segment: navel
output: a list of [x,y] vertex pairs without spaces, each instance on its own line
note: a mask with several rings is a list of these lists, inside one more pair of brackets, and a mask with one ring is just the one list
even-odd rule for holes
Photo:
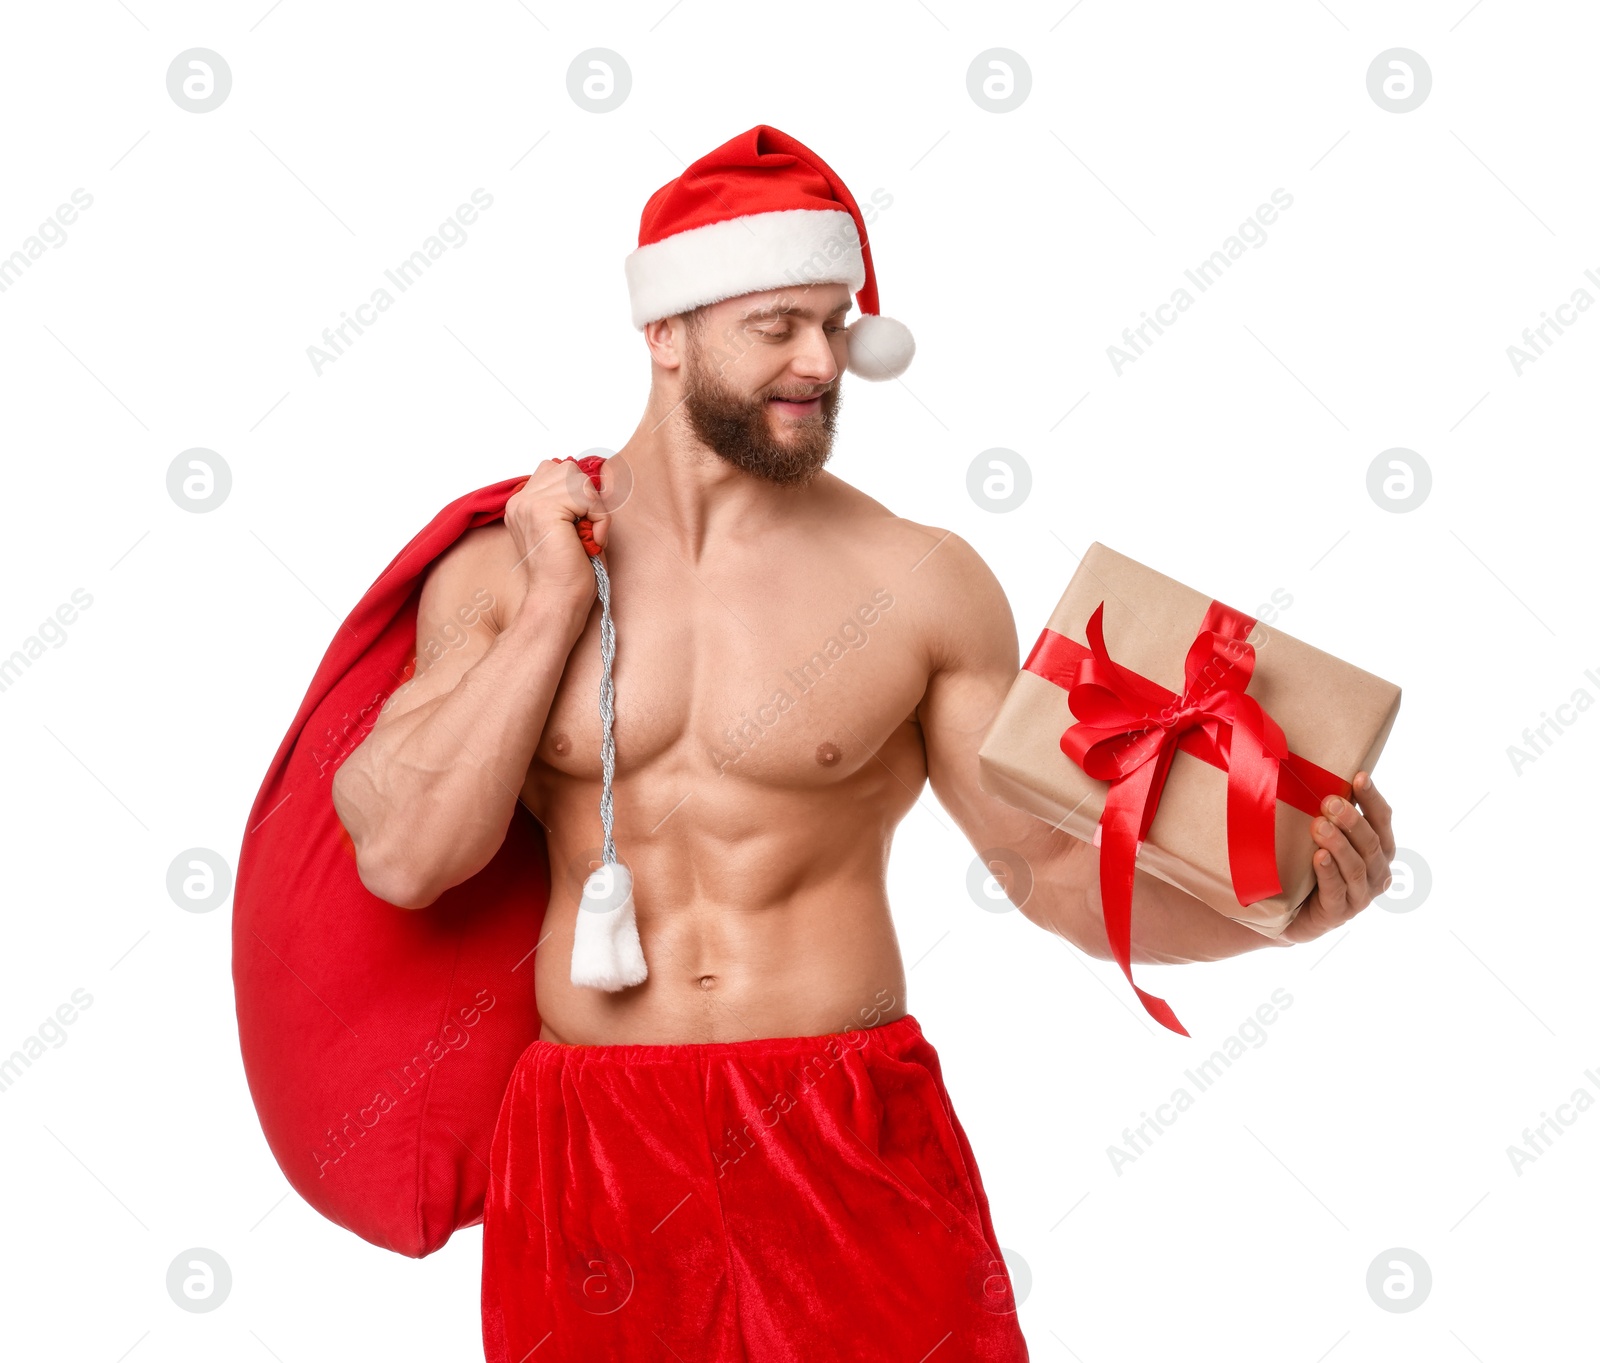
[[710,990],[716,985],[716,976],[708,974],[698,978],[698,984],[702,990]]
[[836,765],[840,761],[841,755],[840,749],[831,742],[824,742],[815,749],[815,760],[820,766],[829,767]]

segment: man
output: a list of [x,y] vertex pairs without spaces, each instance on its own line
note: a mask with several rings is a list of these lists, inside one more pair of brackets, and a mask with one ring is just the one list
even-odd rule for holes
[[[497,522],[471,531],[433,566],[421,594],[417,634],[426,637],[487,586],[495,607],[395,699],[334,780],[334,798],[369,889],[395,904],[421,909],[491,860],[520,798],[545,826],[553,886],[535,965],[542,1030],[520,1061],[499,1115],[484,1233],[484,1328],[487,1357],[720,1359],[1027,1358],[982,1183],[929,1044],[907,1008],[905,974],[884,889],[892,833],[928,783],[975,848],[1006,846],[1027,858],[1034,884],[1021,912],[1095,957],[1111,958],[1098,900],[1097,851],[980,790],[976,750],[1020,666],[1017,630],[1001,587],[971,547],[953,533],[907,521],[826,471],[845,371],[893,377],[910,358],[909,334],[877,313],[876,279],[855,200],[820,159],[785,134],[759,126],[702,159],[651,198],[627,275],[652,367],[647,410],[596,490],[567,463],[539,466]],[[1281,939],[1264,938],[1155,878],[1139,875],[1134,908],[1134,961],[1204,961],[1314,938],[1347,921],[1388,884],[1389,808],[1361,773],[1356,796],[1316,825],[1317,890]],[[574,522],[589,520],[615,590],[615,820],[648,974],[617,990],[573,984],[570,968],[583,882],[594,864],[603,769],[596,578]],[[853,290],[867,320],[846,328]],[[850,250],[829,250],[847,225]]]

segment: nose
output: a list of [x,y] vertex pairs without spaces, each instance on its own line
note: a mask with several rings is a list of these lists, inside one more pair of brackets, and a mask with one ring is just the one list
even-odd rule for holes
[[819,327],[806,327],[791,360],[792,368],[796,376],[810,382],[821,384],[831,383],[838,375],[839,367],[836,361],[825,328]]

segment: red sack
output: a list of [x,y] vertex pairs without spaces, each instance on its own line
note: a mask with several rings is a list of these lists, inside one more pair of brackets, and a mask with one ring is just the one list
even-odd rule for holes
[[[549,875],[543,828],[519,801],[499,852],[481,871],[422,910],[401,909],[371,894],[358,878],[353,846],[330,800],[333,773],[370,731],[386,698],[414,673],[418,599],[425,570],[468,530],[499,519],[525,475],[479,489],[446,506],[395,558],[350,613],[330,644],[251,807],[238,861],[234,898],[232,969],[241,1049],[248,1086],[269,1147],[291,1185],[321,1214],[379,1246],[419,1259],[440,1248],[456,1229],[481,1223],[494,1123],[515,1062],[540,1031],[534,991],[534,950],[548,901]],[[574,461],[595,479],[603,459]]]

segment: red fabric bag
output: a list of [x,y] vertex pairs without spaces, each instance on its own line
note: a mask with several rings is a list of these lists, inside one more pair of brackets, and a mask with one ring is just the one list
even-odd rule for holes
[[[481,1223],[495,1119],[517,1059],[538,1033],[533,954],[548,901],[549,874],[543,829],[519,802],[500,850],[485,868],[420,911],[398,908],[369,893],[358,877],[353,846],[331,803],[332,775],[376,723],[383,701],[414,674],[418,599],[425,570],[468,530],[497,520],[526,476],[486,486],[447,505],[394,559],[351,611],[329,646],[251,807],[238,859],[233,911],[232,968],[241,1051],[250,1092],[269,1147],[291,1185],[321,1214],[382,1248],[420,1259],[441,1247],[456,1229]],[[602,459],[574,460],[597,482]]]

